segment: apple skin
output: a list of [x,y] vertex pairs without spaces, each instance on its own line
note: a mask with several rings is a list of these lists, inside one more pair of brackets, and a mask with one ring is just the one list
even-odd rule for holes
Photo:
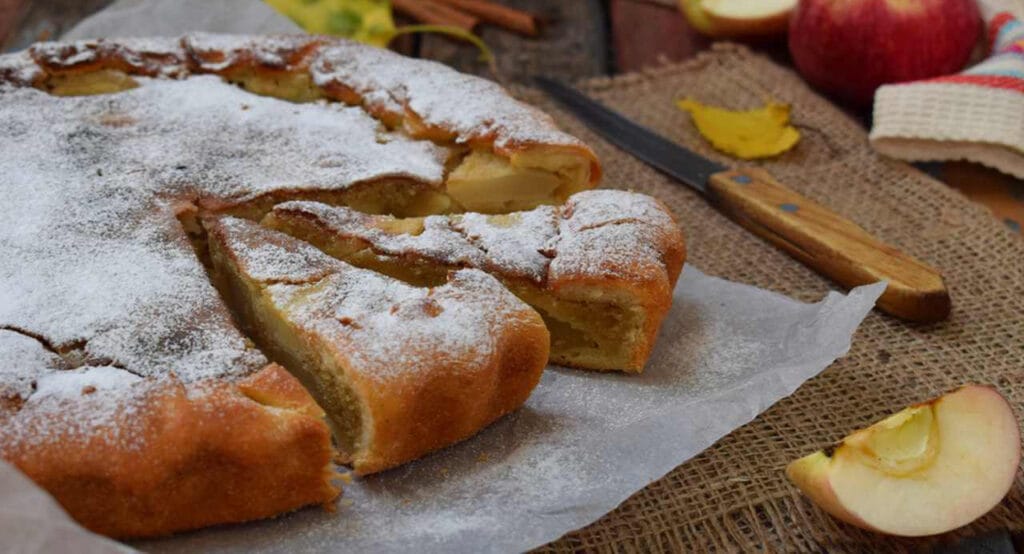
[[823,451],[819,451],[795,461],[788,465],[786,469],[786,475],[813,503],[838,519],[860,528],[875,531],[868,523],[843,507],[832,487],[829,477],[829,465],[832,459]]
[[965,66],[981,32],[981,20],[975,0],[800,0],[792,16],[789,27],[789,49],[796,66],[805,79],[820,90],[859,107],[871,105],[875,89],[884,84],[924,79],[955,73]]
[[994,422],[1000,422],[1005,429],[1012,430],[1006,448],[1013,456],[1004,463],[1006,474],[994,476],[1004,492],[1000,496],[987,498],[988,502],[978,503],[952,513],[952,518],[943,522],[947,526],[942,528],[936,527],[923,532],[900,532],[886,527],[890,522],[870,524],[865,518],[871,519],[871,514],[865,514],[864,519],[845,507],[833,484],[833,467],[838,457],[848,455],[848,449],[855,449],[857,443],[863,442],[881,422],[850,434],[827,453],[822,450],[794,461],[787,466],[786,475],[795,486],[816,505],[838,519],[855,526],[874,532],[905,536],[925,536],[944,532],[967,524],[994,508],[1013,485],[1021,460],[1021,444],[1019,423],[1009,404],[1003,396],[992,387],[977,385],[966,385],[950,393],[906,409],[891,417],[896,417],[916,407],[925,406],[937,407],[944,402],[956,404],[958,409],[977,410],[984,405],[997,414]]

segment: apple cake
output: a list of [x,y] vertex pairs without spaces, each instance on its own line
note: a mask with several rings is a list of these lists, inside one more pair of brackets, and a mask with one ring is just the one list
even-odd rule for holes
[[206,221],[214,276],[247,331],[265,351],[294,371],[330,415],[342,461],[351,465],[358,475],[381,471],[466,438],[523,403],[538,382],[548,359],[549,334],[538,314],[516,298],[494,278],[476,269],[453,271],[435,288],[412,287],[383,275],[338,261],[304,242],[243,219],[225,218]]
[[551,333],[551,359],[554,363],[589,369],[641,372],[651,351],[661,323],[668,310],[685,255],[682,232],[667,209],[655,199],[642,194],[612,190],[595,190],[576,193],[562,207],[542,206],[532,210],[499,215],[469,213],[411,218],[364,214],[350,208],[307,201],[294,201],[277,204],[262,223],[307,241],[332,256],[422,286],[437,286],[445,282],[449,272],[463,267],[477,268],[496,276],[512,292],[539,311]]
[[[560,203],[597,183],[600,171],[594,154],[580,141],[558,130],[548,116],[514,99],[498,86],[430,62],[413,60],[370,47],[325,37],[246,37],[195,35],[177,39],[132,39],[37,44],[23,52],[0,56],[0,210],[0,438],[0,456],[47,490],[85,527],[116,537],[151,536],[215,524],[267,517],[311,504],[334,505],[331,435],[319,408],[294,377],[270,361],[239,328],[209,276],[204,218],[231,215],[257,219],[282,200],[315,200],[375,213],[414,216],[465,211],[496,212]],[[483,355],[465,363],[528,364],[547,353],[547,346],[491,336],[487,344],[499,361]],[[359,443],[349,454],[382,466],[433,447]],[[479,399],[466,427],[450,430],[438,444],[455,440],[513,406],[512,398]],[[473,271],[458,273],[434,294],[457,296],[493,286]],[[323,363],[346,363],[383,345],[349,342],[351,350]],[[374,441],[387,441],[387,426],[362,422],[360,438],[374,431]],[[476,317],[454,309],[446,318]],[[534,375],[520,367],[527,385]]]

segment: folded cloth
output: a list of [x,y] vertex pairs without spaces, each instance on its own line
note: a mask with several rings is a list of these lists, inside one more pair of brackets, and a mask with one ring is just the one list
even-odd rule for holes
[[989,58],[958,74],[909,83],[882,86],[875,94],[873,125],[869,138],[874,148],[882,154],[909,161],[962,160],[977,162],[1024,179],[1024,23],[1009,12],[1000,12],[989,18]]

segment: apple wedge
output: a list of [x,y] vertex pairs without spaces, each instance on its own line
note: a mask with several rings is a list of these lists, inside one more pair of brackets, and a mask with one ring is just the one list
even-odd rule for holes
[[1012,486],[1021,458],[1020,431],[1016,417],[1008,402],[993,387],[966,385],[955,391],[930,401],[907,408],[869,427],[850,434],[829,453],[820,451],[793,462],[785,469],[789,479],[816,504],[837,518],[865,529],[899,536],[923,536],[941,533],[963,526],[983,515],[999,503]]
[[701,0],[700,4],[709,25],[715,35],[726,37],[759,36],[781,34],[786,31],[790,14],[796,6],[797,0]]
[[699,32],[705,35],[714,36],[714,30],[702,6],[702,0],[679,0],[679,7],[692,27]]

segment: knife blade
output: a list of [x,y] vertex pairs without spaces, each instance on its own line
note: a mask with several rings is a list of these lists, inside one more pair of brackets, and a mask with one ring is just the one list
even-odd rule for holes
[[942,276],[937,270],[881,241],[853,222],[790,189],[759,168],[730,169],[698,154],[634,122],[594,100],[574,88],[552,79],[540,77],[535,80],[539,88],[607,141],[699,192],[728,217],[822,274],[847,287],[853,287],[885,280],[889,285],[877,304],[882,311],[903,319],[921,322],[934,322],[947,318],[951,309],[951,301]]

